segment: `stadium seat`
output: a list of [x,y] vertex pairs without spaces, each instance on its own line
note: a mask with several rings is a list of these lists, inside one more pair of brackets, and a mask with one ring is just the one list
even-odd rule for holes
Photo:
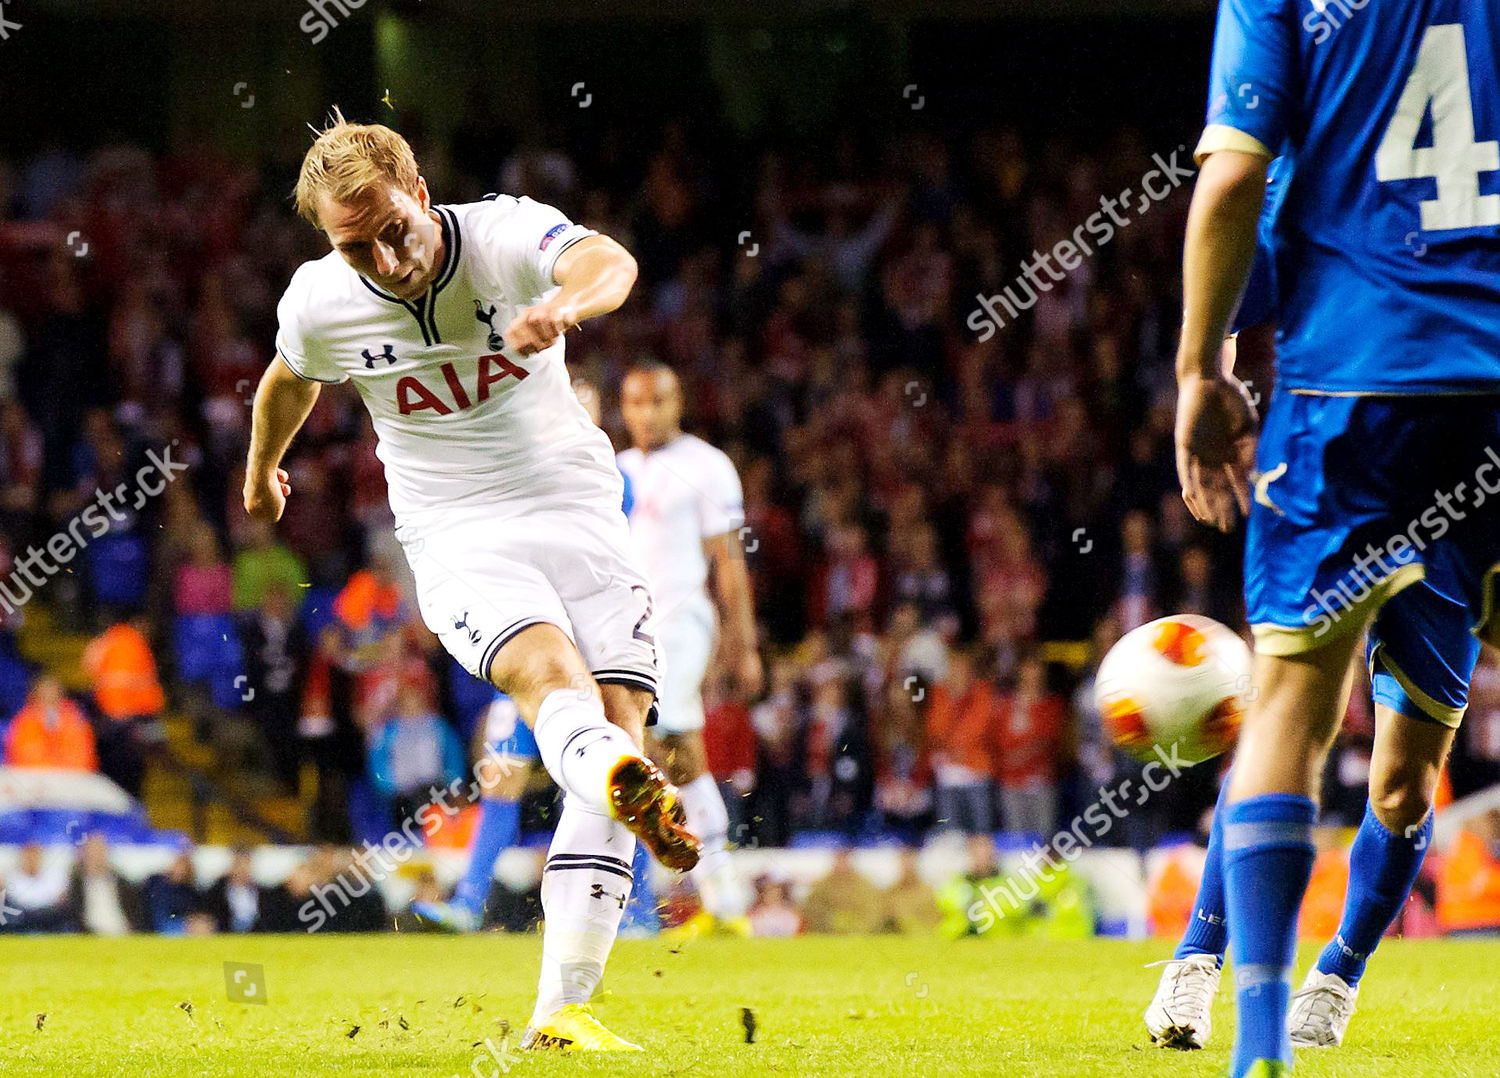
[[223,710],[232,712],[242,710],[246,702],[246,680],[242,646],[236,629],[231,622],[228,632],[220,637],[218,653],[209,683],[211,697],[215,706]]
[[308,640],[317,640],[322,630],[335,619],[334,603],[338,593],[336,589],[318,586],[303,589],[303,599],[300,614]]
[[1198,845],[1198,839],[1194,832],[1188,831],[1171,831],[1163,834],[1154,845],[1158,848],[1166,848],[1183,845]]
[[145,541],[137,535],[109,533],[102,536],[88,546],[85,553],[85,565],[91,593],[97,602],[104,605],[134,610],[140,608],[145,602],[149,579],[149,554]]
[[30,813],[28,841],[40,842],[45,845],[69,845],[78,843],[87,832],[87,822],[96,814],[63,809],[32,809]]
[[227,615],[184,615],[177,618],[174,625],[174,647],[178,677],[183,683],[200,685],[208,689],[215,706],[227,711],[237,711],[243,709],[245,686],[242,678],[245,668],[237,626],[233,618]]
[[31,672],[27,664],[21,659],[0,654],[0,725],[7,723],[24,705],[30,689],[31,679]]
[[854,843],[861,848],[902,848],[912,844],[909,839],[897,831],[881,824],[877,820],[866,821]]
[[545,831],[523,831],[518,845],[522,848],[537,850],[545,850],[550,847],[553,836],[551,830]]
[[24,809],[0,813],[0,845],[21,845],[30,840],[31,830],[31,811]]
[[233,662],[238,660],[238,644],[234,645],[232,654],[228,642],[237,637],[234,621],[229,615],[178,615],[174,625],[174,648],[178,677],[185,682],[197,684],[208,684],[216,672],[228,661]]
[[124,813],[111,813],[61,808],[31,808],[0,813],[0,844],[21,844],[36,842],[46,845],[80,845],[87,835],[98,834],[114,845],[157,842],[159,838],[142,809]]
[[850,838],[842,832],[832,831],[807,831],[793,834],[788,848],[797,849],[835,849],[851,845]]
[[1122,938],[1129,938],[1132,934],[1132,925],[1130,919],[1126,917],[1108,917],[1101,914],[1098,917],[1096,925],[1096,935],[1101,937]]
[[473,735],[475,725],[495,694],[495,690],[487,683],[471,675],[455,660],[450,660],[449,677],[454,706],[460,719],[460,733],[466,743]]
[[1027,851],[1031,849],[1036,845],[1045,843],[1043,836],[1025,832],[999,831],[994,835],[996,850],[1002,853]]
[[348,810],[354,842],[358,843],[368,840],[372,845],[381,843],[392,827],[392,809],[391,802],[377,793],[369,781],[362,776],[352,780],[349,785],[348,798]]

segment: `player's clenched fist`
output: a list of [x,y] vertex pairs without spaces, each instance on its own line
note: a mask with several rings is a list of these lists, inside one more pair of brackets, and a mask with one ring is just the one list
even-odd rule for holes
[[291,488],[287,471],[276,467],[271,473],[247,474],[243,495],[246,512],[253,519],[276,523],[282,517]]
[[576,313],[571,307],[545,302],[523,310],[510,323],[504,334],[505,341],[512,350],[522,355],[530,355],[549,347],[577,323]]

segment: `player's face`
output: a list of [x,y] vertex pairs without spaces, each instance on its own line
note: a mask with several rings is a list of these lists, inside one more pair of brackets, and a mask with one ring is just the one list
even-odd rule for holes
[[430,204],[425,179],[420,179],[415,195],[388,183],[373,186],[346,203],[323,195],[318,208],[320,221],[332,246],[351,267],[381,288],[404,300],[423,295],[437,272],[441,233],[437,222],[428,214]]
[[671,371],[633,373],[626,378],[622,388],[621,403],[622,417],[635,446],[644,449],[655,449],[671,440],[679,432],[682,406],[679,382]]

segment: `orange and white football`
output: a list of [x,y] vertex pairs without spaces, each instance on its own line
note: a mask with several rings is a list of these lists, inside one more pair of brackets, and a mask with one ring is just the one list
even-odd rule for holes
[[1110,650],[1101,664],[1095,681],[1095,699],[1107,728],[1117,745],[1136,758],[1148,760],[1175,751],[1175,758],[1191,763],[1205,762],[1233,746],[1251,690],[1251,652],[1241,638],[1222,624],[1198,615],[1173,615],[1142,625],[1123,636]]

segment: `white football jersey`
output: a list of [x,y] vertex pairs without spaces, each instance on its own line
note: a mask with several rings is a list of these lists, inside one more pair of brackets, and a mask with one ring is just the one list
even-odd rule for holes
[[560,211],[525,197],[493,196],[477,203],[435,207],[445,246],[442,266],[425,296],[403,301],[372,284],[333,252],[298,268],[279,304],[277,350],[298,376],[330,384],[352,379],[371,415],[397,521],[451,505],[491,503],[502,513],[543,504],[620,503],[622,489],[607,437],[592,423],[569,386],[562,339],[535,355],[523,356],[507,348],[501,334],[517,313],[556,292],[552,269],[561,251],[595,232],[570,222]]
[[633,447],[618,454],[618,467],[630,480],[633,498],[630,520],[632,542],[652,588],[657,620],[688,614],[712,616],[712,606],[706,588],[709,565],[704,548],[704,540],[742,529],[744,521],[742,488],[735,467],[727,455],[694,435],[683,434],[659,449],[648,452]]

